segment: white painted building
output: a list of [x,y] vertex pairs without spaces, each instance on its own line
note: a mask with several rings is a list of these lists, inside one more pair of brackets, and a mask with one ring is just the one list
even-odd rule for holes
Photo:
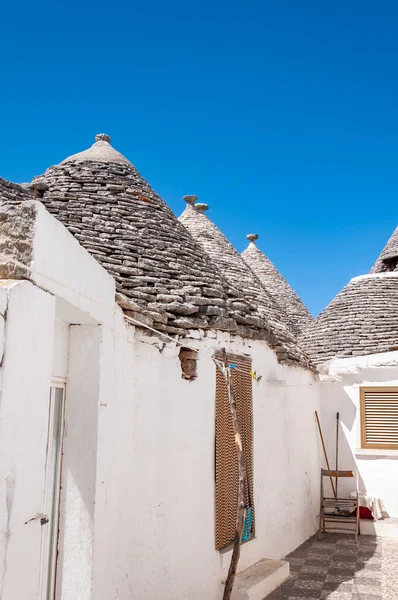
[[[232,551],[219,540],[229,540],[234,517],[228,502],[228,492],[236,493],[236,476],[225,409],[225,397],[212,356],[223,347],[230,356],[242,427],[249,482],[247,493],[255,517],[250,539],[243,544],[239,570],[243,570],[265,559],[281,559],[317,530],[321,450],[314,417],[315,410],[321,411],[328,446],[333,447],[333,411],[340,410],[347,443],[341,447],[341,462],[352,460],[355,432],[352,404],[357,384],[398,381],[395,352],[387,352],[390,365],[380,368],[379,356],[367,357],[358,368],[353,358],[334,361],[327,380],[319,376],[284,320],[288,307],[281,308],[271,292],[210,222],[194,221],[205,217],[189,203],[189,228],[181,224],[130,163],[110,146],[108,137],[101,135],[93,147],[46,171],[30,188],[0,181],[0,269],[1,359],[0,444],[0,600],[186,600],[219,600]],[[396,510],[393,488],[368,461],[360,473],[367,490],[384,499],[391,514]],[[383,473],[393,475],[397,463],[382,456]]]
[[[353,278],[301,336],[300,343],[318,367],[320,374],[321,417],[325,430],[326,444],[333,458],[335,453],[336,435],[336,413],[339,413],[341,428],[339,450],[341,468],[358,469],[360,491],[368,497],[368,502],[376,516],[398,517],[398,316],[398,227],[389,240],[369,274]],[[352,484],[346,482],[341,491],[348,493]]]

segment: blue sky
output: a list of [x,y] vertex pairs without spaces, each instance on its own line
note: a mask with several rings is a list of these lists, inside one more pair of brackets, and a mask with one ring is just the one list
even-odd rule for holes
[[184,207],[181,196],[194,193],[211,206],[208,214],[241,252],[246,247],[246,233],[259,233],[259,247],[272,259],[315,315],[320,312],[351,277],[367,272],[398,222],[397,216],[398,92],[398,6],[397,2],[264,0],[240,2],[234,0],[150,2],[73,0],[48,2],[23,0],[2,5],[0,109],[1,123],[0,176],[22,183],[69,155],[90,146],[97,132],[110,133],[113,145],[128,157],[179,216]]

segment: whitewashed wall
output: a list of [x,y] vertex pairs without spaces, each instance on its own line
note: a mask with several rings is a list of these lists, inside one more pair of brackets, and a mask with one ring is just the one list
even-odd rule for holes
[[1,304],[7,304],[0,407],[0,594],[1,600],[13,600],[21,598],[38,599],[39,587],[41,543],[41,530],[40,519],[33,518],[44,511],[44,496],[45,466],[49,402],[49,382],[51,378],[55,315],[55,298],[28,282],[3,282],[6,288],[0,288]]
[[243,546],[240,568],[244,568],[265,557],[280,558],[314,533],[318,508],[319,456],[314,411],[318,406],[318,389],[310,372],[278,366],[274,353],[261,342],[230,341],[230,336],[219,334],[218,339],[192,340],[186,345],[199,349],[198,378],[191,383],[182,379],[177,347],[159,344],[116,322],[116,335],[102,344],[102,365],[101,369],[98,474],[98,491],[96,501],[93,593],[96,599],[121,598],[176,600],[187,598],[215,600],[220,597],[220,583],[228,567],[230,554],[220,554],[214,550],[214,449],[215,427],[215,367],[211,359],[214,348],[224,346],[230,351],[250,354],[253,358],[253,367],[262,378],[259,382],[253,382],[256,538]]
[[[331,467],[335,466],[336,412],[340,413],[341,424],[339,450],[339,465],[341,469],[358,468],[360,489],[369,495],[382,499],[389,516],[398,516],[398,451],[390,450],[361,450],[360,433],[360,386],[378,386],[383,385],[398,386],[398,351],[383,354],[332,361],[329,374],[321,384],[321,419],[324,430],[326,444],[330,457]],[[341,491],[347,493],[353,490],[351,479],[339,483]]]
[[[65,455],[61,496],[61,538],[57,593],[57,599],[85,600],[91,598],[93,529],[93,518],[95,499],[96,449],[97,433],[95,423],[98,416],[98,366],[101,331],[98,322],[112,326],[114,313],[114,280],[38,202],[38,206],[30,281],[0,281],[0,352],[1,356],[0,437],[0,600],[40,600],[40,579],[42,532],[39,515],[43,515],[50,384],[53,378],[67,380],[67,408],[65,418]],[[82,330],[72,335],[72,356],[69,352],[70,324],[75,328],[83,325]],[[67,538],[68,553],[62,543]],[[85,370],[79,370],[79,358]]]
[[49,389],[53,377],[66,379],[65,431],[61,499],[61,523],[57,589],[57,600],[204,600],[218,600],[230,556],[214,550],[214,489],[215,367],[210,357],[216,347],[250,355],[261,380],[253,383],[254,435],[254,494],[256,513],[256,538],[242,546],[241,570],[265,557],[280,558],[314,533],[318,504],[319,450],[313,412],[318,406],[318,385],[309,371],[279,366],[274,353],[262,342],[249,342],[214,333],[202,340],[196,331],[186,344],[199,349],[198,379],[191,383],[181,378],[178,346],[144,335],[125,323],[121,310],[114,303],[114,281],[41,206],[39,211],[31,276],[33,282],[7,282],[4,294],[0,287],[0,316],[6,315],[0,413],[1,490],[0,511],[0,600],[38,599],[41,533],[39,521],[24,522],[43,511]]

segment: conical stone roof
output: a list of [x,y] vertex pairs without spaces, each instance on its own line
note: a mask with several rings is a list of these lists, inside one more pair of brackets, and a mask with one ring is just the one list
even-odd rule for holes
[[307,358],[299,347],[293,335],[286,324],[287,317],[284,311],[264,288],[260,281],[242,257],[211,220],[204,213],[208,207],[204,204],[195,204],[197,196],[185,196],[187,207],[179,219],[215,263],[226,278],[236,296],[241,298],[242,310],[247,307],[246,316],[239,318],[239,322],[243,324],[266,322],[269,330],[268,343],[280,355],[284,355],[284,360],[293,363],[309,364]]
[[371,273],[387,272],[391,272],[393,271],[398,272],[398,227],[397,227],[388,241],[385,247],[378,258],[371,270]]
[[365,355],[387,352],[398,349],[398,270],[388,270],[382,261],[395,258],[398,236],[396,230],[369,274],[353,278],[311,325],[307,328],[299,339],[301,345],[316,364],[320,364],[331,359]]
[[95,143],[91,147],[86,150],[71,156],[64,160],[62,164],[70,163],[95,162],[131,165],[131,163],[120,153],[112,147],[110,143],[111,139],[107,134],[97,134]]
[[[116,280],[117,300],[128,315],[145,324],[167,333],[183,335],[187,329],[198,328],[230,331],[245,337],[269,336],[268,324],[254,314],[251,320],[246,316],[254,310],[248,307],[249,303],[237,296],[224,276],[203,249],[177,219],[165,202],[159,197],[131,163],[111,146],[109,137],[101,133],[91,148],[68,158],[58,165],[51,167],[41,176],[34,178],[32,185],[36,196],[57,219],[61,221],[78,240]],[[288,352],[279,344],[279,360],[297,363],[301,357]]]
[[271,295],[287,315],[287,322],[292,332],[297,336],[305,329],[309,326],[313,319],[305,305],[286,280],[272,263],[255,244],[259,236],[255,234],[248,234],[249,246],[243,251],[242,256],[247,263],[260,280],[264,287]]
[[117,300],[124,310],[133,312],[132,316],[167,333],[184,335],[186,328],[210,328],[228,330],[237,329],[233,312],[226,305],[230,294],[228,284],[209,258],[171,211],[167,204],[159,197],[131,163],[111,146],[109,136],[100,134],[91,148],[68,158],[58,165],[51,167],[41,176],[34,178],[32,186],[36,189],[40,200],[52,214],[66,226],[84,248],[88,250],[116,280]]

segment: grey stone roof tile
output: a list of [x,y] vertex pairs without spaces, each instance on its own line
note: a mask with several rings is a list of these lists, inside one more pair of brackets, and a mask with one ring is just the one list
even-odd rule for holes
[[[90,161],[106,163],[117,163],[131,165],[131,163],[120,153],[110,145],[110,137],[105,134],[97,134],[95,143],[88,149],[79,153],[73,155],[64,160],[61,164],[65,164],[71,162],[86,162]],[[113,189],[118,189],[117,183]]]
[[34,195],[32,190],[25,184],[16,184],[8,181],[0,177],[0,198],[1,202],[5,203],[16,204],[28,200],[34,199]]
[[383,273],[361,276],[353,279],[349,283],[307,329],[299,339],[302,346],[313,361],[318,365],[335,358],[340,358],[386,352],[398,349],[398,273]]
[[[1,203],[17,204],[34,196],[57,218],[115,279],[117,291],[116,299],[127,315],[146,325],[150,325],[165,333],[183,335],[190,328],[223,330],[253,339],[264,339],[274,348],[280,362],[313,368],[308,359],[297,347],[286,327],[279,321],[274,325],[274,312],[258,311],[256,307],[257,297],[255,290],[249,296],[238,286],[231,284],[220,269],[172,212],[166,203],[159,197],[131,163],[111,146],[108,135],[100,134],[91,148],[68,158],[32,181],[31,190],[5,182],[0,188]],[[234,284],[239,283],[238,271]],[[272,298],[265,300],[272,305]]]
[[369,274],[353,278],[299,338],[300,343],[314,362],[318,365],[331,359],[387,352],[398,347],[398,228],[393,233]]
[[[294,335],[286,325],[287,317],[284,311],[264,287],[247,263],[217,227],[204,213],[208,205],[199,204],[199,211],[196,207],[197,196],[185,196],[187,207],[179,219],[214,262],[226,278],[238,301],[232,299],[229,304],[232,308],[241,310],[241,314],[235,317],[238,323],[259,328],[268,326],[270,333],[268,343],[278,353],[284,355],[286,360],[295,363],[309,364],[308,359],[298,345]],[[245,307],[242,312],[242,303]]]
[[313,320],[313,318],[304,304],[296,293],[274,265],[255,244],[258,237],[256,234],[250,234],[246,237],[249,239],[249,246],[243,251],[242,256],[252,270],[257,276],[265,288],[284,311],[287,316],[287,323],[295,336],[298,336],[302,331],[308,327]]
[[391,236],[387,243],[370,272],[372,273],[398,271],[398,226]]

